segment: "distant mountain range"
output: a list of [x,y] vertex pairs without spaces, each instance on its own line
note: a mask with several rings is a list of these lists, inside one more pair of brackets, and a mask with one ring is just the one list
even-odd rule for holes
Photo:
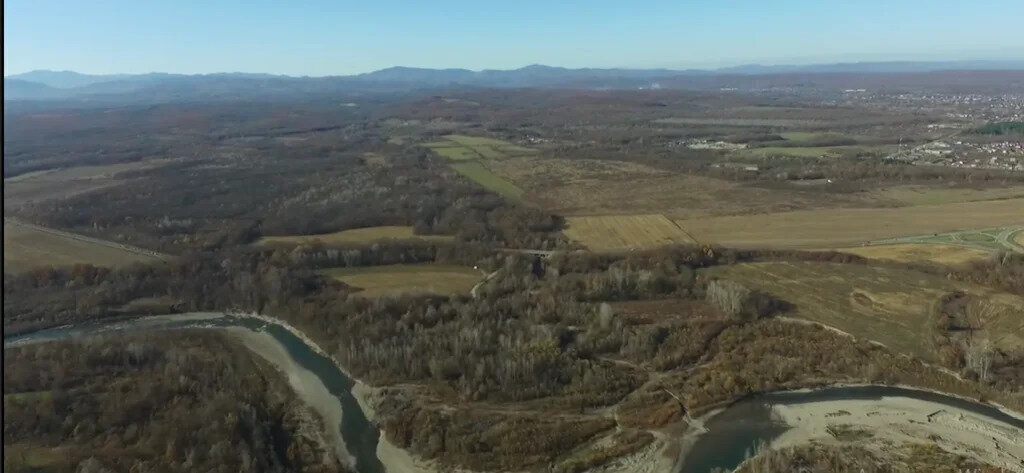
[[731,82],[744,82],[743,76],[830,74],[901,74],[946,71],[1024,71],[1024,60],[1016,61],[876,62],[843,63],[811,65],[747,65],[708,70],[566,68],[536,65],[510,70],[429,69],[425,68],[394,67],[358,75],[321,77],[297,77],[271,74],[227,73],[192,75],[163,73],[92,75],[68,71],[39,70],[4,77],[4,100],[110,100],[117,97],[126,100],[222,99],[256,97],[268,99],[322,94],[352,94],[405,91],[454,87],[503,88],[518,87],[617,88],[656,87],[656,81],[665,80],[677,87],[688,82],[685,78],[694,78],[691,82],[707,88],[712,77],[732,77]]

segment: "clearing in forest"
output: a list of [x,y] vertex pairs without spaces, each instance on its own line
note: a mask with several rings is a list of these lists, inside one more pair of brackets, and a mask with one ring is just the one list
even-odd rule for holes
[[640,249],[675,244],[692,244],[697,242],[672,221],[660,214],[642,215],[584,216],[566,218],[567,227],[564,232],[566,236],[583,244],[594,251],[610,251],[636,248]]
[[296,245],[319,241],[325,244],[357,244],[370,243],[382,240],[412,240],[438,242],[449,242],[453,240],[453,236],[441,235],[416,235],[412,226],[376,226],[372,227],[359,228],[324,234],[276,236],[266,236],[259,239],[255,244],[265,246],[279,244]]
[[461,135],[446,135],[443,140],[428,143],[424,145],[435,153],[451,161],[451,167],[459,173],[487,189],[513,199],[518,199],[522,197],[524,191],[510,181],[491,171],[485,162],[534,153],[534,150],[518,146],[511,143],[490,138]]
[[942,295],[957,291],[964,291],[973,297],[970,324],[981,328],[975,334],[988,337],[998,348],[1015,348],[1024,342],[1024,298],[985,287],[951,281],[941,276],[906,269],[886,268],[860,264],[846,264],[819,262],[764,262],[718,266],[702,270],[704,274],[738,282],[750,288],[764,290],[794,305],[794,309],[788,315],[826,324],[849,333],[859,338],[877,341],[897,351],[911,354],[930,361],[937,360],[936,346],[933,341],[937,322],[936,305]]
[[479,270],[462,266],[426,263],[428,264],[404,264],[324,269],[320,273],[334,278],[351,286],[362,289],[359,294],[369,297],[410,293],[430,293],[444,295],[467,294],[475,284],[479,282],[483,276]]
[[154,168],[166,165],[173,161],[165,159],[154,159],[133,162],[101,165],[91,165],[52,169],[31,172],[4,179],[4,205],[18,205],[30,202],[41,201],[59,198],[65,198],[115,185],[120,182],[119,175],[127,172]]
[[452,163],[451,167],[464,176],[476,182],[485,188],[509,198],[517,199],[521,198],[523,194],[523,190],[511,182],[496,174],[478,161],[470,161],[466,162]]
[[508,157],[528,155],[534,153],[532,149],[519,146],[512,143],[491,138],[462,135],[445,135],[442,140],[427,143],[424,145],[443,157],[454,160],[497,159]]
[[130,247],[111,242],[30,225],[26,225],[4,220],[3,262],[4,272],[19,272],[42,266],[68,266],[76,264],[90,264],[98,266],[119,266],[139,262],[148,263],[161,261],[161,258],[135,250]]

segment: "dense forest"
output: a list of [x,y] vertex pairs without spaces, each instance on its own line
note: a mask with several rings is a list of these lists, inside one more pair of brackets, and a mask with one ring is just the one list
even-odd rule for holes
[[204,331],[193,331],[101,336],[66,342],[49,342],[4,349],[4,472],[36,471],[105,473],[115,471],[252,472],[334,472],[347,471],[330,448],[325,448],[324,427],[317,415],[296,399],[280,373],[231,339]]

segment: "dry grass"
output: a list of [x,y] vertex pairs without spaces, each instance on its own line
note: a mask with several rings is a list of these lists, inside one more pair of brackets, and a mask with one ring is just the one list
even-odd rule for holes
[[905,262],[931,262],[955,265],[984,259],[991,253],[980,249],[952,245],[921,243],[902,243],[881,245],[845,248],[839,248],[835,250],[874,259]]
[[903,236],[949,232],[967,229],[993,227],[1024,223],[1024,199],[1001,200],[892,208],[880,208],[813,210],[743,216],[712,217],[683,220],[676,222],[698,241],[741,247],[834,247]]
[[280,244],[295,245],[319,241],[325,244],[360,244],[389,239],[398,240],[414,240],[440,242],[451,242],[454,237],[443,235],[415,235],[411,226],[378,226],[346,230],[327,234],[307,235],[273,236],[262,237],[255,244],[264,246]]
[[147,160],[134,162],[92,166],[82,166],[33,172],[20,175],[12,178],[4,179],[4,206],[58,198],[64,198],[117,184],[117,174],[129,171],[157,167],[167,164],[171,160]]
[[41,266],[67,266],[75,264],[91,264],[99,266],[117,266],[140,262],[156,262],[160,259],[119,248],[113,243],[107,245],[92,241],[78,239],[15,224],[4,221],[3,272],[18,272]]
[[696,243],[691,238],[669,219],[659,214],[641,215],[567,217],[567,228],[564,232],[566,236],[583,244],[595,251],[606,251],[639,248],[650,248],[672,244]]
[[393,265],[327,269],[320,272],[354,287],[363,289],[359,294],[369,297],[374,297],[407,293],[431,293],[445,295],[468,293],[473,286],[483,278],[480,271],[462,266],[434,264]]
[[654,119],[652,123],[666,125],[699,125],[721,126],[742,127],[771,127],[798,128],[822,126],[828,125],[830,122],[804,119],[762,118],[731,118],[709,117],[672,117],[672,118]]
[[1024,246],[1024,230],[1022,230],[1015,235],[1015,240],[1019,245]]
[[496,173],[512,181],[525,190],[524,199],[531,204],[562,215],[590,215],[659,213],[674,218],[686,218],[756,212],[774,212],[796,208],[817,208],[825,206],[841,206],[860,205],[864,196],[848,194],[840,195],[761,188],[714,178],[674,173],[637,163],[605,160],[522,157],[488,162],[488,166]]
[[860,338],[877,341],[899,352],[908,353],[934,362],[937,358],[932,336],[935,332],[934,308],[943,294],[961,289],[977,297],[975,313],[982,328],[977,334],[989,337],[998,346],[1007,348],[1018,347],[1024,332],[1024,297],[1002,293],[984,287],[952,282],[940,276],[905,270],[864,265],[814,262],[767,262],[741,264],[708,268],[704,273],[743,283],[749,287],[765,290],[795,305],[790,315],[830,325]]
[[1024,197],[1024,186],[1013,186],[1009,187],[976,189],[968,188],[932,188],[921,186],[900,186],[872,192],[881,199],[891,200],[902,205],[930,205],[950,203],[1016,198]]

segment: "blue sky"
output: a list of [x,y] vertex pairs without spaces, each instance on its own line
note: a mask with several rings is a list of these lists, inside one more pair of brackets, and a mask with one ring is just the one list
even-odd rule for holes
[[598,0],[584,2],[523,0],[498,2],[474,1],[244,1],[140,0],[88,1],[4,0],[4,75],[36,69],[73,70],[88,73],[175,72],[179,73],[260,72],[316,76],[365,72],[396,65],[426,67],[513,68],[536,63],[569,67],[715,67],[749,63],[778,64],[874,60],[1024,59],[1024,0],[1009,1],[875,1],[712,1],[696,0],[611,2]]

